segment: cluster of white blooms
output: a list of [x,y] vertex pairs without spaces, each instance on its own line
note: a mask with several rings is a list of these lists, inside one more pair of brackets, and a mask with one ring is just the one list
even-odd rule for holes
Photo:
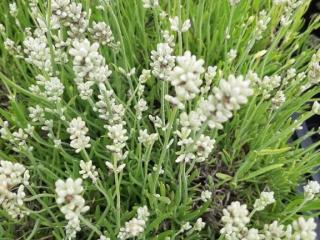
[[149,119],[153,124],[155,128],[155,129],[160,128],[164,131],[166,130],[166,125],[165,127],[162,120],[159,116],[155,116],[149,115]]
[[169,74],[175,65],[175,56],[171,55],[173,54],[173,48],[167,43],[161,43],[157,44],[157,50],[153,50],[151,53],[151,57],[152,63],[151,61],[150,65],[152,69],[152,74],[156,77],[162,80],[167,80],[169,75]]
[[203,191],[201,193],[201,200],[204,202],[206,202],[212,198],[212,192],[207,190]]
[[207,70],[204,75],[205,85],[201,87],[201,93],[208,93],[210,91],[213,80],[216,77],[217,73],[217,67],[215,66],[209,66],[207,69]]
[[193,227],[195,230],[201,232],[199,231],[203,230],[206,225],[205,221],[204,223],[202,219],[203,218],[198,218],[196,222]]
[[145,130],[139,130],[139,134],[138,141],[143,144],[147,146],[149,146],[153,144],[158,138],[158,134],[157,133],[149,134],[148,133],[147,129],[143,129]]
[[143,94],[145,88],[145,84],[151,77],[151,71],[149,70],[143,69],[143,70],[140,76],[139,75],[139,80],[137,88],[137,93],[140,98]]
[[127,130],[125,129],[123,124],[117,124],[113,125],[108,125],[107,128],[108,132],[108,136],[112,141],[113,139],[113,145],[111,145],[107,146],[108,149],[115,152],[120,152],[124,146],[126,141],[127,141],[128,137],[126,134],[127,132]]
[[267,30],[268,25],[271,20],[271,18],[267,13],[265,10],[263,10],[259,12],[259,17],[258,15],[257,23],[255,31],[255,36],[257,40],[258,40],[262,39],[263,35],[262,37],[263,33]]
[[[297,81],[300,80],[302,76],[300,72],[298,77],[297,72],[298,71],[294,68],[289,68],[286,73],[286,74],[283,79],[282,81],[282,85],[285,86],[286,86],[290,83],[289,82]],[[305,74],[303,71],[302,74]],[[297,80],[296,78],[297,76]]]
[[148,108],[146,100],[145,101],[142,97],[136,104],[135,107],[137,119],[140,120],[142,119],[142,113],[147,110],[148,110]]
[[168,30],[162,30],[161,32],[162,38],[163,38],[165,43],[169,44],[170,47],[174,47],[175,45],[175,36],[171,34],[170,33]]
[[128,155],[128,151],[123,152],[125,147],[127,139],[128,141],[127,131],[125,128],[125,123],[126,122],[122,121],[121,122],[111,125],[106,125],[106,127],[108,131],[108,137],[112,140],[112,144],[111,145],[107,145],[106,148],[112,152],[114,161],[113,164],[107,161],[105,163],[107,167],[111,170],[115,172],[119,172],[122,171],[126,164],[122,164],[118,166],[118,162],[125,159]]
[[15,43],[14,41],[9,38],[6,38],[4,42],[3,42],[5,49],[9,51],[14,49]]
[[105,62],[105,58],[98,53],[99,43],[95,42],[96,43],[91,44],[88,39],[79,40],[75,39],[72,43],[72,47],[69,51],[70,55],[74,57],[73,62],[73,69],[76,75],[76,79],[75,80],[82,99],[89,99],[92,95],[93,91],[91,87],[96,83],[97,83],[100,88],[105,84],[112,72],[110,71],[108,66]]
[[87,18],[87,13],[82,9],[83,7],[81,3],[77,3],[70,0],[52,0],[51,3],[52,14],[51,21],[57,24],[53,24],[54,27],[58,28],[62,25],[69,28],[67,32],[69,37],[76,38],[82,38],[88,27],[89,22]]
[[282,26],[287,26],[291,24],[292,23],[294,11],[301,5],[303,4],[303,0],[277,0],[273,1],[278,5],[279,4],[284,5],[284,8],[283,13],[281,17],[280,22]]
[[[109,124],[112,124],[121,123],[125,114],[125,110],[122,104],[118,104],[116,100],[113,96],[114,92],[110,90],[111,91],[101,91],[100,95],[98,95],[99,101],[95,103],[96,108],[94,110],[98,111],[99,115],[99,119],[100,118],[104,120],[107,120]],[[107,128],[107,125],[104,127]]]
[[159,6],[159,0],[142,0],[143,4],[143,7],[147,9],[150,8],[154,8]]
[[70,146],[75,149],[76,153],[79,153],[80,151],[90,147],[91,146],[89,142],[90,142],[90,137],[86,135],[88,132],[88,127],[87,129],[85,122],[80,118],[82,117],[79,117],[72,119],[67,130],[67,131],[70,135],[70,139],[71,141]]
[[109,25],[108,25],[104,22],[97,22],[93,21],[92,27],[89,28],[89,31],[92,35],[93,39],[103,45],[108,45],[109,47],[116,48],[119,44],[120,43],[116,43],[111,29]]
[[315,101],[312,106],[312,112],[315,114],[320,115],[320,103],[317,101]]
[[30,106],[28,109],[29,113],[29,116],[32,122],[44,122],[45,118],[45,115],[44,110],[41,106],[37,105],[35,105],[35,107]]
[[187,114],[186,112],[182,112],[180,115],[179,119],[179,123],[184,130],[189,129],[187,128],[194,130],[199,130],[200,127],[202,122],[201,115],[197,112],[195,111],[191,111]]
[[101,235],[98,240],[109,240],[111,239],[103,235]]
[[80,162],[80,168],[81,170],[79,172],[83,179],[87,179],[87,178],[91,179],[93,183],[96,183],[98,179],[98,173],[96,169],[96,166],[94,166],[91,160],[86,162],[82,160]]
[[137,212],[137,216],[129,221],[125,223],[125,227],[121,227],[117,237],[121,240],[138,237],[140,234],[144,232],[146,225],[147,222],[149,218],[150,214],[146,205],[142,207],[138,208]]
[[9,12],[12,17],[16,17],[18,12],[16,2],[13,2],[9,4]]
[[316,194],[320,193],[320,184],[316,181],[309,181],[307,185],[304,186],[304,195],[306,200],[312,200],[315,196]]
[[[200,133],[195,140],[190,133],[197,132],[205,123],[211,128],[222,128],[222,123],[225,122],[232,117],[232,111],[239,109],[241,105],[246,103],[249,96],[254,93],[250,87],[250,81],[246,80],[242,76],[236,77],[231,74],[227,80],[222,79],[220,82],[219,87],[214,87],[212,93],[206,99],[201,97],[198,107],[188,113],[182,112],[179,118],[179,123],[182,129],[175,132],[179,138],[178,145],[181,149],[178,153],[179,155],[176,160],[176,162],[189,162],[193,160],[197,162],[205,161],[209,156],[213,149],[215,140]],[[180,72],[180,74],[176,73],[172,74],[169,79],[176,82],[182,79],[190,79],[189,87],[185,88],[185,90],[176,90],[177,94],[184,91],[184,95],[191,99],[195,96],[195,93],[200,91],[199,87],[202,82],[199,74],[203,72],[202,63],[196,64],[197,60],[193,59],[193,64],[189,64],[189,67],[183,68],[176,67],[172,72]],[[212,79],[215,75],[215,68],[213,68],[211,76],[206,76]],[[186,73],[187,69],[193,73],[190,74],[184,73],[184,68]],[[188,89],[193,89],[193,93],[187,93]],[[182,84],[177,83],[177,87],[181,88]],[[183,105],[178,99],[176,103]],[[170,101],[176,99],[175,97],[171,97]],[[206,86],[210,89],[210,85]]]
[[17,55],[15,56],[20,57],[21,50],[21,46],[16,44],[14,41],[7,37],[4,41],[3,44],[4,44],[4,48],[9,52],[9,54],[13,55]]
[[298,239],[305,240],[303,239],[310,240],[315,240],[316,238],[316,224],[314,220],[315,219],[310,218],[306,220],[302,217],[300,217],[287,226],[281,225],[276,221],[275,221],[268,225],[265,225],[263,230],[262,233],[263,239],[268,240],[294,240]]
[[[208,159],[210,154],[212,151],[214,146],[215,140],[210,138],[209,136],[204,136],[206,135],[201,134],[198,138],[194,139],[191,136],[191,128],[186,127],[182,126],[181,130],[177,130],[176,133],[180,140],[178,142],[178,146],[180,146],[179,156],[177,157],[176,161],[177,163],[182,162],[189,162],[193,160],[197,162],[202,162]],[[184,114],[185,116],[185,113],[181,113]]]
[[138,120],[141,120],[142,118],[142,114],[147,110],[148,110],[147,102],[143,97],[144,90],[145,88],[145,84],[151,76],[151,72],[152,71],[143,69],[143,70],[140,76],[139,75],[139,79],[136,91],[139,99],[137,103],[136,103],[134,107],[136,111],[136,116]]
[[56,201],[59,206],[61,211],[64,215],[68,223],[66,227],[66,239],[76,239],[76,233],[81,230],[80,223],[80,218],[79,220],[80,215],[88,211],[90,206],[86,206],[84,198],[82,196],[83,190],[82,183],[82,179],[79,178],[75,180],[71,179],[73,178],[69,178],[65,181],[60,179],[56,181],[55,186],[55,191],[57,195]]
[[190,29],[191,25],[191,23],[190,19],[185,20],[187,21],[181,22],[179,18],[180,17],[174,16],[176,17],[169,18],[169,19],[171,26],[171,30],[177,32],[186,32]]
[[201,59],[197,61],[196,56],[192,55],[190,51],[186,51],[183,56],[176,57],[176,62],[177,64],[171,72],[170,72],[168,80],[175,89],[176,97],[180,102],[186,100],[190,100],[196,97],[196,96],[200,91],[200,87],[202,83],[201,74],[205,71],[203,67],[204,61]]
[[286,235],[285,228],[285,226],[280,224],[280,226],[278,222],[279,221],[275,221],[270,224],[265,224],[263,231],[264,239],[269,240],[279,240],[283,239]]
[[233,6],[238,5],[236,4],[240,3],[241,0],[229,0],[230,5]]
[[[315,231],[317,226],[313,218],[305,219],[303,217],[299,217],[299,218],[291,224],[292,228],[291,232],[290,229],[287,234],[288,235],[288,239],[293,240],[299,239],[304,240],[304,239],[309,240],[316,240],[317,236],[316,232]],[[291,229],[290,224],[288,228]]]
[[63,94],[64,90],[64,86],[61,82],[59,78],[55,77],[51,77],[47,78],[45,76],[41,75],[37,75],[36,78],[36,84],[31,85],[29,88],[30,91],[38,95],[46,98],[50,101],[57,102],[61,101],[61,98]]
[[223,79],[220,82],[218,87],[213,88],[213,95],[209,95],[208,99],[201,99],[197,112],[202,116],[201,121],[207,121],[209,128],[222,128],[222,124],[232,117],[232,111],[240,109],[240,105],[247,103],[248,97],[252,95],[253,91],[250,87],[250,81],[245,79],[242,75],[238,76],[230,75],[227,80]]
[[261,94],[264,99],[269,99],[271,96],[273,91],[278,88],[281,84],[282,81],[281,76],[277,75],[270,76],[264,76],[262,79],[257,75],[258,74],[251,71],[250,70],[246,77],[251,83],[254,88],[257,89],[257,93]]
[[157,172],[159,167],[159,175],[161,175],[165,173],[164,169],[163,169],[161,165],[160,167],[156,164],[155,164],[152,169],[154,172]]
[[274,196],[274,192],[262,192],[259,199],[256,199],[255,203],[254,204],[254,208],[256,211],[260,211],[264,210],[266,206],[271,204],[275,202]]
[[221,220],[224,225],[224,226],[220,231],[221,234],[225,235],[226,239],[230,240],[233,239],[238,239],[240,240],[242,236],[243,230],[246,229],[246,225],[250,222],[249,213],[249,212],[246,205],[245,204],[241,205],[240,202],[236,201],[237,202],[233,202],[225,209],[223,209],[223,215],[221,219]]
[[191,226],[190,222],[185,222],[187,223],[184,223],[181,227],[179,231],[179,233],[182,233],[187,231],[191,229],[192,228],[192,224]]
[[316,239],[316,225],[313,218],[307,220],[302,217],[294,221],[290,224],[286,226],[280,224],[276,221],[274,221],[270,224],[265,224],[264,228],[260,230],[253,228],[248,228],[248,224],[250,223],[250,219],[255,211],[260,211],[264,209],[267,205],[271,204],[275,201],[273,196],[273,192],[262,192],[259,199],[255,200],[254,209],[250,215],[246,205],[242,205],[238,202],[232,202],[227,208],[223,210],[223,215],[220,221],[223,223],[223,227],[219,232],[228,240],[295,240],[299,239],[314,240]]
[[313,55],[308,67],[308,74],[309,80],[307,84],[309,85],[305,88],[308,88],[320,82],[320,50],[319,50]]
[[33,150],[33,147],[28,145],[27,141],[32,134],[34,128],[30,125],[29,125],[25,128],[19,128],[18,130],[11,132],[10,128],[9,127],[9,123],[6,121],[2,122],[1,118],[0,121],[0,132],[1,138],[11,143],[13,146],[12,150],[19,152],[23,151],[30,152]]
[[117,103],[115,96],[115,94],[112,90],[108,90],[100,88],[99,102],[96,102],[94,110],[98,111],[100,119],[106,120],[106,124],[104,126],[108,132],[108,137],[112,140],[112,144],[106,146],[107,149],[112,152],[114,161],[113,164],[107,161],[105,163],[108,168],[113,171],[118,172],[122,171],[126,164],[121,164],[119,167],[116,163],[121,160],[125,159],[128,153],[127,151],[122,151],[125,147],[128,136],[127,137],[126,123],[123,119],[125,115],[125,108],[121,103]]
[[233,49],[229,49],[231,50],[227,53],[227,58],[228,62],[232,62],[237,56],[237,50]]
[[273,108],[276,109],[280,108],[282,105],[286,100],[286,98],[282,90],[280,90],[276,92],[275,96],[271,99],[272,105]]
[[209,137],[202,134],[201,134],[199,138],[195,143],[194,149],[195,147],[196,157],[198,162],[202,162],[206,160],[208,158],[214,147],[215,140]]
[[21,218],[28,213],[25,209],[24,204],[24,199],[26,195],[25,191],[25,187],[29,185],[29,179],[30,177],[29,172],[22,164],[9,162],[10,161],[0,160],[0,204],[3,209],[13,218]]
[[35,31],[33,35],[29,35],[25,38],[23,42],[25,57],[26,62],[27,62],[39,68],[40,69],[50,73],[52,72],[52,65],[53,67],[51,60],[50,50],[46,36],[44,32],[38,29],[38,31]]

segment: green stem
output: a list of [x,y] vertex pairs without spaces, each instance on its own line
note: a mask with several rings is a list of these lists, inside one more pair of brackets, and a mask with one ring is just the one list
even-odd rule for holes
[[155,183],[152,190],[152,194],[155,194],[157,186],[157,182],[160,174],[160,170],[166,155],[168,149],[167,148],[170,138],[174,120],[178,110],[177,108],[174,108],[171,114],[169,121],[167,130],[165,136],[165,138],[163,146],[159,160],[159,164],[158,164],[154,183]]
[[[179,50],[179,55],[182,55],[183,51],[183,46],[182,33],[179,28],[178,34]],[[179,25],[183,24],[182,23],[182,19],[181,8],[182,8],[181,4],[181,0],[179,0],[178,3],[178,9]],[[180,26],[179,27],[180,29]]]
[[117,171],[114,172],[115,176],[115,180],[116,192],[116,215],[117,225],[117,229],[119,230],[121,226],[121,204],[120,189],[120,185],[119,176]]
[[308,199],[304,199],[303,201],[297,208],[281,221],[281,223],[284,223],[285,222],[298,212],[299,212],[308,201]]
[[153,144],[149,145],[151,146],[148,146],[146,153],[144,157],[145,166],[144,171],[144,186],[146,183],[146,181],[148,173],[148,168],[150,157],[151,152]]
[[182,164],[182,179],[184,198],[184,202],[186,202],[188,198],[188,181],[186,173],[186,164],[184,161]]
[[93,231],[97,233],[99,236],[102,235],[102,232],[90,222],[81,215],[79,215],[80,220],[89,228]]

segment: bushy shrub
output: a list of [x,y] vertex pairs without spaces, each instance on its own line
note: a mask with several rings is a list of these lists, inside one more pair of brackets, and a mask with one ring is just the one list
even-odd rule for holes
[[[242,239],[246,240],[273,239],[316,240],[314,217],[319,214],[320,201],[318,196],[320,185],[315,181],[308,181],[320,163],[319,154],[316,150],[320,143],[314,143],[304,149],[299,147],[302,141],[318,130],[310,130],[304,138],[291,139],[295,131],[300,131],[304,121],[315,114],[320,114],[320,105],[314,97],[319,92],[320,72],[320,48],[311,36],[312,30],[320,27],[318,15],[306,26],[303,17],[311,0],[47,0],[14,1],[4,0],[0,4],[0,54],[1,104],[0,134],[0,239]],[[304,185],[304,193],[297,191],[299,185]]]

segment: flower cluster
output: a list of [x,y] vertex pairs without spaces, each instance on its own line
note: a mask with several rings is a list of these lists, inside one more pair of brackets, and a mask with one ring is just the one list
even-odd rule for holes
[[212,83],[217,74],[217,67],[215,66],[209,66],[207,69],[207,70],[204,75],[205,84],[206,85],[201,87],[201,92],[204,94],[209,92],[211,88]]
[[280,20],[281,25],[285,27],[290,25],[292,23],[293,19],[294,11],[304,2],[301,0],[289,0],[283,1],[275,0],[275,2],[279,4],[284,5],[284,10]]
[[29,172],[22,164],[9,162],[10,161],[0,160],[0,204],[3,209],[13,218],[21,218],[28,213],[25,209],[24,200],[26,195],[25,191],[25,187],[29,185],[29,179],[30,177]]
[[171,26],[171,30],[177,32],[186,32],[190,29],[191,25],[191,23],[190,19],[188,19],[183,22],[180,21],[179,17],[175,16],[176,17],[169,18],[169,19]]
[[207,99],[202,99],[199,105],[199,109],[196,111],[202,116],[203,122],[207,121],[210,128],[222,128],[222,124],[232,117],[232,111],[240,109],[240,105],[247,103],[248,97],[252,95],[253,91],[250,87],[250,81],[246,80],[242,75],[238,76],[230,75],[227,80],[223,79],[219,82],[219,87],[214,87],[213,91],[214,95],[209,95]]
[[203,67],[204,61],[201,59],[197,61],[196,56],[192,55],[190,51],[186,51],[183,56],[176,57],[176,62],[177,64],[171,72],[170,72],[168,80],[175,89],[176,97],[180,102],[193,99],[200,91],[200,87],[202,83],[201,74],[205,72]]
[[273,192],[262,192],[259,199],[256,200],[254,204],[254,208],[250,215],[246,205],[245,204],[241,205],[240,202],[232,202],[227,208],[223,210],[223,216],[220,221],[223,223],[223,227],[219,232],[228,240],[258,240],[262,239],[269,240],[286,240],[303,239],[316,240],[316,235],[315,231],[316,229],[316,225],[313,218],[306,219],[301,217],[294,221],[290,224],[286,226],[280,224],[276,221],[274,221],[270,224],[265,224],[264,228],[260,230],[253,228],[248,228],[251,218],[255,211],[260,211],[264,209],[267,205],[272,204],[275,200],[273,196]]
[[[33,93],[46,98],[50,101],[57,102],[61,101],[61,98],[64,91],[64,86],[61,82],[59,78],[55,77],[51,77],[47,78],[45,76],[41,75],[37,75],[36,78],[36,84],[30,85],[29,90]],[[37,110],[39,111],[39,107]]]
[[307,84],[308,85],[303,88],[306,89],[307,89],[312,86],[320,82],[320,50],[318,50],[312,57],[311,61],[310,61],[308,69],[308,74],[309,80]]
[[73,62],[73,69],[76,75],[76,79],[75,79],[81,98],[85,100],[91,98],[93,92],[92,87],[96,82],[100,88],[108,79],[111,73],[107,64],[105,64],[105,60],[98,52],[99,44],[96,42],[92,44],[86,39],[81,40],[75,39],[72,43],[72,47],[69,51],[70,55],[74,57]]
[[75,180],[71,179],[73,178],[69,178],[65,181],[60,179],[56,181],[55,186],[55,191],[57,195],[56,203],[60,206],[61,211],[64,215],[68,223],[66,227],[66,235],[67,239],[76,239],[76,233],[81,230],[80,223],[80,218],[79,220],[80,215],[88,211],[89,207],[85,205],[85,201],[82,196],[83,190],[82,183],[82,179],[79,178]]
[[261,40],[263,36],[263,34],[267,29],[268,25],[271,20],[271,17],[268,16],[266,11],[265,10],[261,10],[263,11],[260,11],[257,21],[256,30],[255,35],[257,40]]
[[317,101],[315,101],[312,106],[312,110],[314,114],[320,115],[320,103]]
[[25,38],[23,42],[25,57],[26,62],[27,62],[49,73],[52,73],[53,69],[52,70],[53,63],[52,65],[51,59],[50,48],[49,48],[46,36],[43,31],[39,30],[34,32],[34,35],[29,35]]
[[67,130],[67,131],[70,135],[70,139],[71,141],[70,146],[75,149],[75,150],[78,154],[80,151],[90,147],[91,146],[89,142],[90,142],[90,137],[86,135],[88,133],[88,129],[85,124],[85,122],[80,118],[82,117],[79,117],[72,119]]
[[208,159],[210,154],[212,151],[214,146],[215,140],[210,138],[210,137],[202,134],[196,139],[194,140],[191,136],[191,129],[185,128],[187,127],[182,127],[182,131],[177,131],[176,133],[180,140],[178,144],[181,148],[180,153],[176,160],[177,163],[182,162],[189,162],[193,160],[197,162],[202,162]]
[[58,29],[62,26],[68,27],[68,32],[69,37],[74,38],[82,38],[84,34],[88,27],[89,22],[87,18],[87,13],[81,8],[83,8],[81,3],[77,3],[70,0],[52,0],[51,3],[52,14],[51,21],[54,23],[53,26]]
[[158,138],[158,134],[157,133],[149,134],[148,133],[147,129],[143,129],[145,130],[140,130],[139,133],[138,141],[143,144],[147,146],[149,146],[153,144]]
[[269,76],[265,76],[261,79],[256,73],[250,71],[247,75],[246,77],[251,83],[254,88],[255,88],[257,93],[261,94],[264,99],[269,99],[272,95],[272,91],[273,91],[278,88],[281,84],[282,80],[281,76],[277,75]]
[[93,22],[92,25],[93,26],[89,28],[89,32],[91,33],[94,40],[102,45],[108,45],[109,47],[116,48],[119,44],[120,43],[116,43],[111,29],[105,22]]
[[241,205],[240,202],[233,202],[225,209],[223,209],[223,216],[221,220],[224,225],[224,226],[220,231],[221,234],[225,235],[226,239],[241,239],[243,229],[244,229],[246,225],[250,222],[249,213],[249,212],[246,205]]
[[[100,118],[107,121],[110,125],[114,124],[121,123],[123,122],[123,118],[125,114],[125,110],[122,104],[118,103],[114,97],[114,92],[110,90],[111,91],[101,91],[101,92],[98,96],[99,101],[96,102],[94,110],[98,112],[99,114],[99,118]],[[104,127],[107,128],[107,125]]]
[[259,199],[256,199],[255,203],[254,204],[254,208],[256,211],[260,211],[264,210],[266,206],[271,204],[275,202],[274,195],[274,193],[272,192],[262,192]]
[[26,152],[30,152],[34,149],[33,148],[32,146],[28,145],[27,141],[32,134],[34,129],[34,127],[30,125],[29,125],[25,128],[19,128],[18,130],[11,132],[10,128],[9,127],[9,123],[6,121],[2,122],[1,118],[0,120],[0,132],[1,138],[8,141],[12,144],[13,148],[12,149],[17,152],[22,152],[20,151]]
[[138,208],[137,213],[137,217],[136,217],[125,223],[125,227],[120,228],[120,231],[117,237],[119,238],[117,239],[123,240],[137,237],[143,233],[145,229],[147,221],[148,221],[150,214],[146,205],[142,207]]
[[111,90],[107,90],[106,88],[101,86],[100,89],[100,94],[98,95],[99,101],[95,103],[94,110],[98,112],[100,118],[106,121],[106,124],[103,126],[107,129],[109,138],[113,142],[105,147],[112,152],[113,156],[113,163],[106,161],[105,163],[108,168],[114,172],[118,172],[122,171],[126,164],[119,165],[118,162],[125,159],[128,153],[124,150],[128,136],[127,137],[126,123],[124,120],[125,113],[125,109],[123,105],[117,101],[115,97],[115,93]]
[[159,6],[159,0],[145,0],[141,1],[143,2],[143,7],[147,9],[150,8],[154,8]]
[[173,50],[168,43],[159,43],[157,46],[157,50],[153,50],[151,53],[151,59],[152,61],[150,65],[152,69],[152,74],[156,77],[162,80],[167,80],[171,71],[175,65],[175,56],[171,55],[173,54]]
[[92,161],[88,161],[86,162],[82,160],[80,162],[80,169],[81,169],[79,173],[81,174],[83,179],[87,179],[87,178],[91,179],[93,183],[96,183],[98,179],[98,173],[95,166],[93,165]]
[[320,184],[316,181],[309,181],[309,183],[308,184],[304,186],[304,195],[306,200],[312,200],[315,196],[316,194],[320,193]]

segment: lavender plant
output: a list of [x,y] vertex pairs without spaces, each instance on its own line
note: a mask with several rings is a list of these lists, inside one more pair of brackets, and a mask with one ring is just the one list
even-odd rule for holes
[[[210,1],[174,0],[18,0],[14,1],[4,0],[0,2],[0,95],[0,239],[91,239],[108,240],[141,239],[312,240],[316,239],[316,224],[314,219],[319,213],[320,183],[307,179],[317,171],[320,161],[317,141],[304,149],[300,148],[301,141],[320,131],[312,128],[305,137],[292,140],[292,135],[301,129],[303,122],[316,114],[320,115],[320,104],[314,96],[319,93],[320,71],[320,57],[319,44],[312,40],[311,32],[320,26],[319,15],[306,25],[303,18],[311,0],[220,0]],[[303,192],[296,191],[298,185],[303,185]]]

